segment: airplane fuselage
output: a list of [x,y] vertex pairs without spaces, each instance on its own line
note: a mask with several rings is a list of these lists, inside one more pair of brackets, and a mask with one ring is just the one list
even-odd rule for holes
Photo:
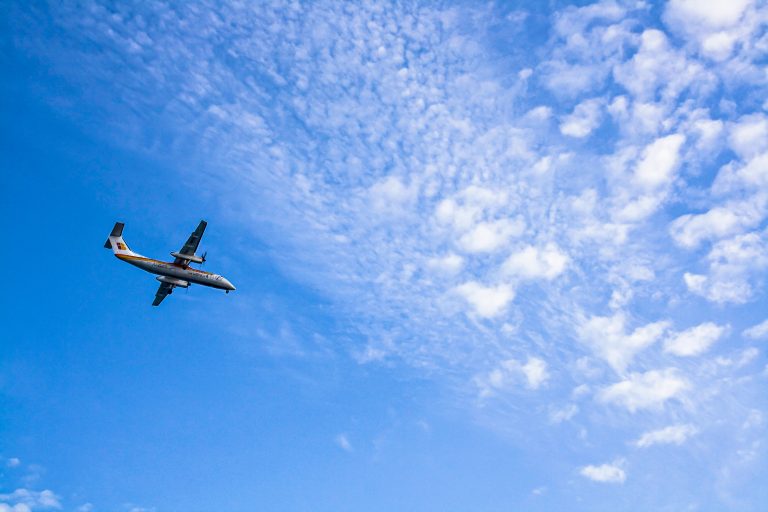
[[228,291],[235,290],[235,287],[223,276],[207,272],[194,268],[170,262],[165,262],[137,255],[115,254],[117,258],[141,269],[151,273],[205,286],[211,287]]

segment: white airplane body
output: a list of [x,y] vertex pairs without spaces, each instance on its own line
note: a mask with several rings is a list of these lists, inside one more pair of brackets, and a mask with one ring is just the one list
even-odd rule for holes
[[171,253],[175,258],[174,262],[166,262],[145,257],[130,250],[122,237],[123,223],[117,222],[103,247],[112,249],[115,256],[119,259],[148,272],[158,275],[157,280],[161,283],[152,306],[158,306],[166,296],[171,294],[175,287],[188,288],[192,283],[224,290],[228,293],[236,288],[223,276],[190,267],[190,263],[205,263],[205,255],[198,257],[195,253],[207,225],[206,221],[201,221],[198,227],[191,235],[180,251]]

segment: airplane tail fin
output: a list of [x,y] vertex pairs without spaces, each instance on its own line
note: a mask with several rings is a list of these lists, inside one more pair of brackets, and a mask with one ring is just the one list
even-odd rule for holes
[[122,237],[123,227],[124,229],[124,223],[118,221],[113,228],[111,233],[104,245],[104,248],[112,249],[115,255],[130,255],[134,254],[129,248]]

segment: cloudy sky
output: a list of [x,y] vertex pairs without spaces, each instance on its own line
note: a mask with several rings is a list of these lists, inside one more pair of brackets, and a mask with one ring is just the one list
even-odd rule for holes
[[[153,2],[134,5],[4,2],[0,16],[2,200],[0,206],[4,258],[3,337],[0,359],[0,512],[56,511],[361,510],[760,510],[767,501],[768,356],[768,6],[763,1],[673,0],[667,2],[319,2]],[[100,247],[116,220],[134,250],[156,258],[178,249],[201,218],[208,220],[206,269],[225,275],[239,288],[230,295],[195,286],[151,309],[156,283],[150,276],[120,263]]]

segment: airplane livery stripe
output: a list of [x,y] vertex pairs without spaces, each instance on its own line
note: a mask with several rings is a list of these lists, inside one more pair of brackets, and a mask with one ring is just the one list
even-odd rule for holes
[[[181,268],[177,265],[171,262],[166,262],[150,258],[139,256],[125,255],[117,254],[116,257],[122,260],[135,260],[151,262],[174,267]],[[186,267],[188,268],[183,268],[183,270],[205,275],[212,275],[211,273],[199,270],[191,267]]]

